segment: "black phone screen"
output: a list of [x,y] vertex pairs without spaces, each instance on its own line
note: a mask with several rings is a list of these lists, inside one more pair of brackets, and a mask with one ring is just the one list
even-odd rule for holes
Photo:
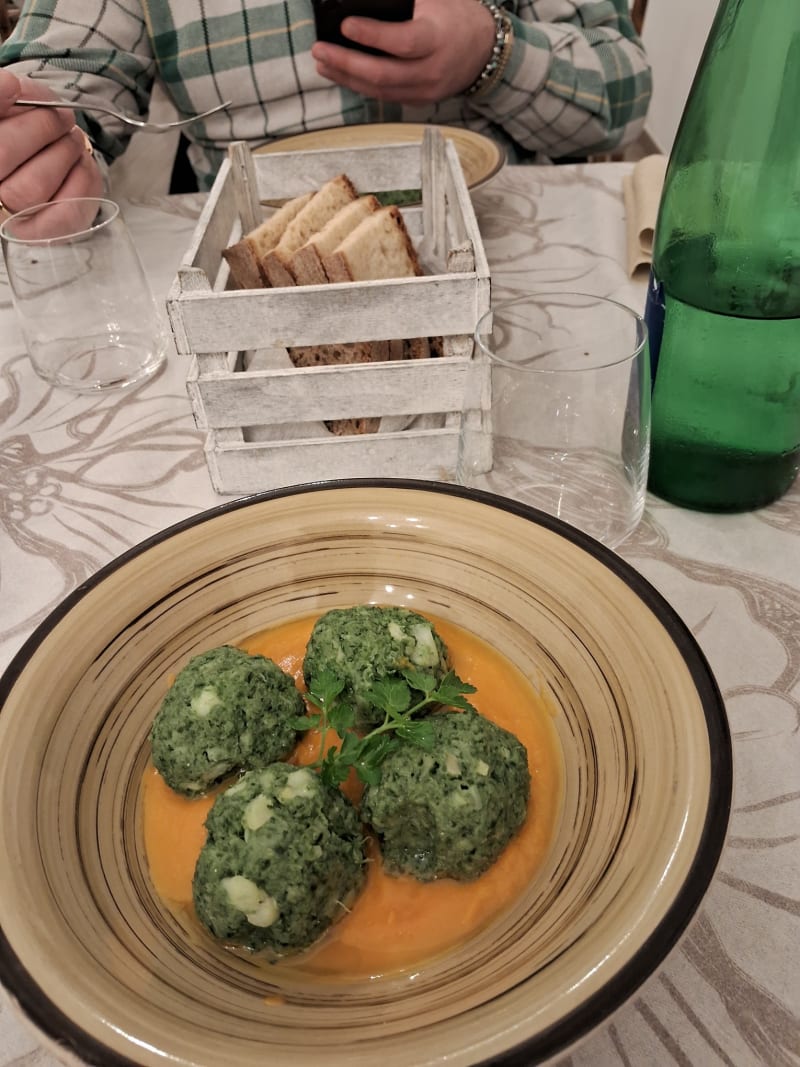
[[397,22],[410,20],[413,16],[414,0],[313,0],[317,35],[318,39],[343,46],[357,49],[374,54],[384,54],[378,50],[361,45],[343,36],[340,30],[340,24],[346,16],[357,16]]

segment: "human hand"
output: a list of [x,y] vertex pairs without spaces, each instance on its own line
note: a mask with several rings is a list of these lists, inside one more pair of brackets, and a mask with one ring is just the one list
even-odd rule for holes
[[[103,194],[103,178],[89,150],[83,132],[76,126],[74,112],[68,106],[62,109],[13,107],[17,98],[50,100],[56,97],[41,81],[14,75],[11,71],[0,69],[0,204],[9,214],[37,204],[76,197],[96,197]],[[6,216],[0,209],[0,222]]]
[[386,56],[375,56],[324,42],[316,42],[311,51],[319,74],[344,87],[373,99],[408,104],[424,104],[439,101],[458,94],[473,83],[489,60],[495,40],[495,21],[487,8],[474,0],[416,0],[413,20],[397,23],[351,16],[343,20],[341,28],[343,36],[390,54]]

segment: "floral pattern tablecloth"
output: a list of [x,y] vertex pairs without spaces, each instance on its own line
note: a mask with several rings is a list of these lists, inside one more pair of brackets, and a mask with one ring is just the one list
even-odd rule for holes
[[[728,841],[711,889],[689,930],[664,964],[615,1016],[560,1062],[560,1067],[634,1067],[672,1063],[685,1067],[794,1067],[800,1061],[800,502],[800,481],[781,501],[756,513],[723,517],[685,511],[651,498],[639,529],[618,551],[662,592],[691,628],[712,666],[726,702],[735,748],[735,793]],[[33,375],[0,273],[0,671],[35,628],[70,590],[121,551],[185,517],[221,502],[211,487],[203,453],[203,435],[194,425],[184,385],[187,366],[171,351],[165,370],[138,391],[86,399],[49,387]],[[645,281],[626,276],[622,178],[630,164],[606,163],[580,166],[507,168],[473,196],[498,296],[540,288],[569,288],[609,295],[642,309]],[[163,302],[182,251],[188,243],[204,199],[196,195],[123,205],[158,299]],[[52,1067],[56,1062],[0,994],[0,1067]]]

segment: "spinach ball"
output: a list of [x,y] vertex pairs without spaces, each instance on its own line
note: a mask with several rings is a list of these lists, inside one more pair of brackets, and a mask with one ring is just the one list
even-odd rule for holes
[[234,769],[263,767],[289,754],[296,743],[297,733],[291,724],[292,719],[305,711],[303,699],[292,678],[269,659],[229,646],[222,646],[195,656],[178,674],[162,703],[151,729],[152,758],[154,765],[170,787],[181,794],[198,795]]
[[356,713],[356,724],[361,727],[380,723],[384,714],[372,706],[367,697],[368,691],[377,681],[398,676],[403,669],[411,669],[433,674],[438,682],[448,673],[449,657],[446,646],[428,619],[405,608],[361,605],[348,608],[330,610],[319,618],[313,627],[304,658],[303,669],[306,686],[313,686],[315,676],[326,669],[339,676],[345,682],[344,695],[352,700]]
[[429,718],[435,738],[431,752],[410,744],[401,744],[382,762],[380,783],[367,787],[362,800],[361,815],[379,837],[385,870],[392,875],[408,874],[423,882],[446,877],[464,881],[478,877],[491,866],[526,819],[530,785],[526,749],[514,735],[473,711],[436,713]]
[[349,800],[337,789],[325,785],[314,771],[278,762],[262,770],[249,772],[217,798],[206,819],[208,837],[197,862],[193,882],[195,911],[203,924],[218,938],[256,950],[267,949],[278,955],[306,948],[348,909],[364,881],[363,839],[359,817]]

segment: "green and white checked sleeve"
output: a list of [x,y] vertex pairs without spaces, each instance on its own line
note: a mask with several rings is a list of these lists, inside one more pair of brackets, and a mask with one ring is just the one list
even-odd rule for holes
[[630,18],[628,0],[507,0],[505,5],[512,16],[515,38],[512,54],[500,83],[473,105],[492,123],[500,127],[521,149],[558,158],[603,151],[634,140],[644,124],[652,87],[650,66]]
[[[156,69],[142,9],[137,0],[101,0],[98,4],[64,2],[60,0],[31,0],[24,5],[15,33],[0,47],[0,67],[13,66],[14,73],[27,75],[47,83],[52,90],[71,102],[81,99],[111,106],[135,116],[146,112]],[[99,150],[109,159],[120,155],[130,138],[131,129],[115,120],[103,118],[102,122],[87,113],[78,117]]]

